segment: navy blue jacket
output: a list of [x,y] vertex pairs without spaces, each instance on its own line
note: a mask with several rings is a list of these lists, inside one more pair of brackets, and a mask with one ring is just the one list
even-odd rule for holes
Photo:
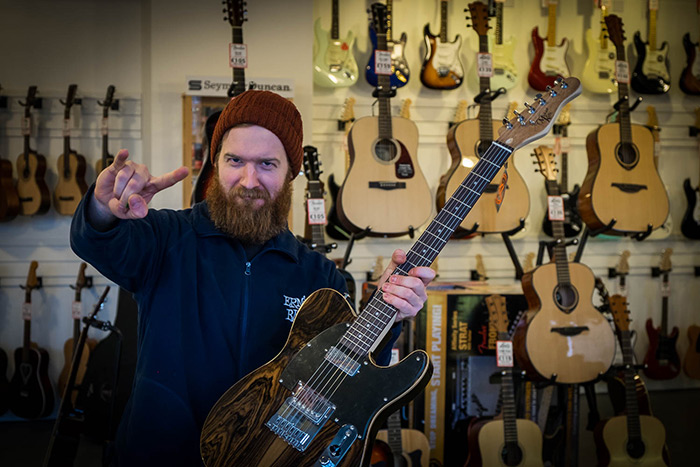
[[[289,230],[272,239],[249,262],[241,244],[215,228],[206,203],[198,203],[193,208],[179,211],[151,209],[145,219],[121,221],[108,232],[98,232],[86,221],[86,207],[94,192],[92,186],[75,213],[71,227],[71,246],[76,254],[91,264],[103,275],[133,293],[139,305],[138,334],[138,359],[131,397],[125,409],[117,436],[117,464],[128,466],[152,465],[185,466],[201,465],[198,437],[209,410],[222,394],[239,379],[272,359],[283,347],[300,304],[313,291],[327,287],[345,293],[346,286],[334,263],[300,243]],[[386,365],[390,349],[388,344],[377,360]],[[398,337],[400,324],[392,328],[392,341]]]

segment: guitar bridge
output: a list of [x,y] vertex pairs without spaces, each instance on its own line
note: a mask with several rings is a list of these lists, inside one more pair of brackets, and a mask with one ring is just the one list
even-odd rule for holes
[[555,327],[551,328],[551,332],[556,332],[564,336],[568,337],[572,337],[580,334],[585,331],[589,330],[588,326],[572,326],[568,327]]
[[636,193],[642,190],[646,190],[647,186],[645,185],[625,183],[612,183],[611,186],[619,189],[625,193]]
[[280,408],[265,424],[268,428],[290,445],[302,453],[308,446],[335,410],[335,405],[312,389],[301,382],[299,382],[292,396],[286,399]]

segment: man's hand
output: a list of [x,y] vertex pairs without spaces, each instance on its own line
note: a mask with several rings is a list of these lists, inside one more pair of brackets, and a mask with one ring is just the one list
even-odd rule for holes
[[106,225],[118,219],[135,219],[145,217],[148,211],[148,204],[156,193],[177,183],[186,177],[189,170],[184,166],[158,177],[152,176],[145,165],[128,160],[129,155],[128,150],[122,149],[115,157],[113,163],[100,173],[97,179],[92,202],[90,206],[89,218],[92,223],[99,225]]
[[404,251],[398,249],[393,252],[390,264],[384,272],[379,280],[378,285],[383,294],[384,301],[398,309],[396,321],[408,318],[413,318],[422,308],[427,298],[426,286],[435,278],[436,272],[428,267],[414,267],[409,271],[407,276],[397,274],[391,275],[395,268],[406,261],[406,255]]

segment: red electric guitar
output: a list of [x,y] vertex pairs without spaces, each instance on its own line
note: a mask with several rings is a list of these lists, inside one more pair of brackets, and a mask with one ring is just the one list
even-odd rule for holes
[[558,0],[550,0],[548,7],[548,28],[546,38],[540,38],[537,26],[532,31],[532,40],[535,51],[535,55],[528,76],[528,82],[532,88],[541,91],[545,91],[548,86],[552,86],[555,79],[559,76],[569,76],[570,72],[566,60],[566,55],[568,48],[568,40],[564,37],[559,44],[556,43],[556,9]]

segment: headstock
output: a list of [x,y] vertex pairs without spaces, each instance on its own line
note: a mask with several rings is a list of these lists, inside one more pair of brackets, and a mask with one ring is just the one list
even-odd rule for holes
[[490,28],[488,24],[488,7],[486,4],[477,1],[468,4],[469,17],[466,18],[471,20],[471,24],[472,26],[479,36],[486,36]]
[[346,124],[350,122],[354,121],[355,117],[354,113],[355,97],[349,97],[345,99],[341,112],[340,121]]
[[233,27],[241,27],[244,22],[248,20],[247,15],[246,2],[239,0],[225,0],[221,2],[227,7],[222,11],[227,15],[223,18]]
[[381,34],[386,35],[388,30],[387,17],[387,9],[386,5],[377,2],[372,4],[371,7],[372,24],[377,34]]
[[492,295],[484,298],[489,312],[489,325],[499,333],[508,333],[508,327],[509,323],[506,306],[506,298],[500,295]]
[[661,273],[667,273],[671,271],[672,267],[671,261],[670,257],[673,252],[673,248],[667,248],[663,250],[663,251],[659,269]]
[[86,277],[85,272],[87,265],[85,262],[81,262],[75,284],[72,288],[77,292],[75,293],[80,293],[82,289],[88,286],[88,282]]
[[625,275],[629,273],[629,267],[628,260],[631,254],[629,250],[626,250],[621,253],[619,261],[616,267],[616,271],[617,275]]
[[403,100],[402,105],[400,111],[400,117],[407,119],[410,119],[410,107],[413,101],[409,98],[407,98]]
[[556,173],[558,170],[556,167],[555,155],[551,148],[547,146],[541,145],[535,149],[534,156],[535,157],[539,168],[538,171],[544,176],[546,180],[557,182]]
[[102,102],[98,102],[98,106],[99,105],[103,107],[103,117],[107,119],[108,115],[109,109],[113,107],[114,99],[113,100],[115,90],[115,86],[109,85],[106,92],[105,98]]
[[304,157],[303,161],[304,169],[304,173],[306,177],[309,181],[318,181],[321,173],[323,173],[320,169],[320,162],[318,156],[318,152],[316,147],[309,145],[303,147],[304,153]]
[[534,270],[534,265],[535,253],[533,252],[528,252],[523,263],[523,272],[529,272],[533,270]]
[[32,291],[40,286],[38,278],[36,272],[38,268],[38,261],[31,261],[26,281],[24,288],[27,293]]
[[480,281],[486,281],[488,278],[486,268],[483,260],[483,256],[481,254],[477,254],[475,255],[476,263],[476,270],[479,282]]
[[71,84],[68,89],[66,99],[65,101],[61,100],[61,104],[63,104],[65,108],[64,113],[64,119],[68,120],[70,117],[70,111],[73,105],[80,103],[76,98],[77,88],[78,86],[75,84]]
[[618,52],[618,58],[621,56],[619,52],[621,51],[624,52],[624,43],[626,39],[624,35],[623,23],[620,17],[616,15],[613,14],[605,16],[605,21],[607,29],[608,34],[610,39],[616,47],[616,49]]
[[655,108],[653,105],[647,105],[647,114],[648,116],[646,126],[653,130],[659,130],[659,123]]
[[629,317],[629,311],[627,308],[627,298],[617,294],[609,297],[609,301],[610,309],[613,316],[614,322],[618,330],[621,332],[629,331],[631,319]]
[[462,121],[467,118],[466,112],[468,105],[468,100],[462,99],[458,101],[453,122],[451,123],[454,124]]

